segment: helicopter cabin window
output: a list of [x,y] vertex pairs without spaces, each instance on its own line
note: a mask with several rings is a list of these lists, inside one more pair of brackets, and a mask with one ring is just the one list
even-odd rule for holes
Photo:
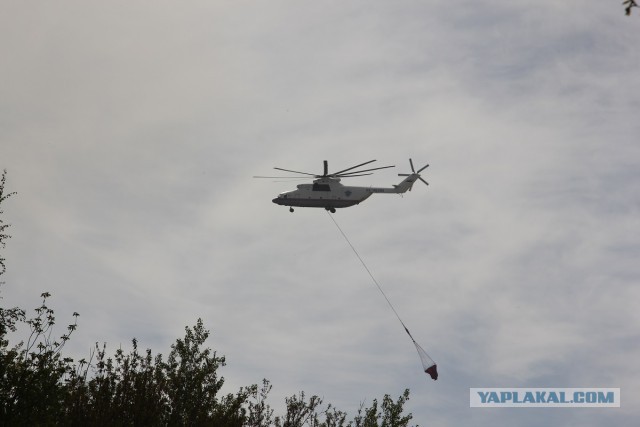
[[327,192],[331,191],[330,187],[328,184],[314,183],[312,187],[312,191],[323,191]]

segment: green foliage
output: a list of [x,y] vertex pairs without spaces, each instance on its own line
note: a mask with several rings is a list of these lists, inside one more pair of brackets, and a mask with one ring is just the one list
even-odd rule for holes
[[300,427],[305,425],[316,426],[318,425],[318,418],[317,409],[322,402],[322,400],[317,396],[312,396],[308,402],[306,401],[304,392],[300,392],[297,396],[295,395],[285,399],[287,410],[285,417],[276,417],[275,421],[275,425],[279,427]]
[[171,424],[175,424],[182,420],[191,420],[198,424],[206,421],[209,415],[204,408],[216,411],[217,401],[216,396],[224,382],[223,378],[217,379],[217,369],[225,364],[224,357],[218,358],[209,348],[200,351],[200,347],[208,337],[209,332],[205,330],[200,319],[192,330],[186,327],[186,334],[183,340],[178,340],[172,347],[167,363],[168,398],[173,404],[169,420]]
[[[53,423],[60,415],[61,404],[66,394],[63,378],[70,373],[70,359],[62,357],[61,351],[76,327],[76,323],[69,325],[67,333],[54,340],[51,338],[55,321],[54,311],[46,306],[47,293],[42,293],[42,305],[35,309],[35,316],[29,319],[25,319],[25,311],[18,309],[2,310],[2,324],[9,326],[0,333],[0,401],[2,406],[0,414],[7,424],[32,424]],[[30,332],[26,342],[22,341],[10,348],[6,335],[7,329],[15,332],[19,323],[27,324]]]
[[254,385],[249,388],[249,393],[252,398],[249,402],[248,407],[248,413],[246,423],[247,426],[256,427],[265,427],[273,425],[273,410],[265,402],[272,387],[267,379],[263,379],[263,383],[262,387],[258,392],[257,385]]
[[[11,236],[5,233],[10,224],[4,224],[2,217],[3,212],[4,211],[0,210],[0,249],[4,248],[6,244],[5,240],[9,239]],[[13,192],[6,194],[4,189],[6,180],[6,170],[4,170],[0,179],[0,206],[2,206],[2,203],[11,196],[17,193]],[[6,270],[5,264],[5,260],[0,253],[0,275],[4,274]]]
[[218,375],[218,369],[225,365],[225,359],[203,346],[209,334],[200,319],[193,328],[185,327],[185,336],[174,343],[165,362],[161,354],[154,356],[150,349],[140,353],[137,340],[133,338],[131,351],[116,350],[113,357],[107,357],[106,345],[96,344],[88,360],[77,361],[62,355],[62,349],[77,326],[75,322],[67,327],[67,332],[55,340],[51,339],[55,322],[54,310],[47,306],[48,293],[42,293],[42,304],[34,310],[34,316],[28,319],[24,311],[3,310],[3,323],[11,326],[7,330],[16,331],[19,325],[29,326],[29,337],[11,348],[5,332],[0,335],[0,425],[38,425],[47,424],[110,426],[153,425],[213,425],[223,427],[249,426],[258,427],[274,426],[279,427],[406,427],[413,416],[403,416],[403,406],[409,395],[408,389],[395,402],[386,394],[380,406],[376,399],[370,408],[361,407],[353,421],[346,422],[347,414],[329,405],[323,409],[321,397],[313,396],[309,399],[301,392],[286,399],[286,414],[274,417],[274,412],[266,402],[272,385],[265,379],[260,389],[255,385],[240,389],[236,394],[220,395],[224,379]]
[[403,427],[408,426],[412,418],[412,414],[403,415],[403,406],[409,399],[409,391],[407,388],[395,403],[389,395],[385,395],[379,409],[378,402],[375,398],[370,408],[365,408],[361,407],[357,415],[354,420],[355,427]]
[[76,369],[67,381],[69,388],[65,418],[76,420],[79,425],[194,425],[241,426],[246,416],[245,403],[252,391],[242,389],[235,395],[217,396],[224,381],[217,374],[218,367],[224,366],[224,359],[202,345],[210,333],[203,327],[202,320],[198,321],[192,329],[187,327],[185,337],[176,341],[166,362],[161,355],[153,356],[149,348],[142,355],[138,350],[137,340],[132,340],[132,350],[127,355],[119,348],[112,359],[106,356],[106,346],[97,345],[95,350],[96,360],[94,377],[86,381],[86,371]]

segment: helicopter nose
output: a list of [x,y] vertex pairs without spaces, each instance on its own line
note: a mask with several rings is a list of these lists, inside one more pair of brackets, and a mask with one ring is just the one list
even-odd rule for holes
[[271,200],[273,201],[272,202],[276,204],[280,204],[279,202],[279,198],[275,198]]

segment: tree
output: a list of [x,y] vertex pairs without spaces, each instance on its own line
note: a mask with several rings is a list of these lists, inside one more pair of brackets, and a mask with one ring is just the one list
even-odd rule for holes
[[166,362],[160,354],[153,356],[152,351],[139,352],[137,340],[132,339],[132,349],[128,354],[119,348],[112,357],[106,357],[106,344],[96,345],[88,360],[75,361],[62,355],[62,349],[76,327],[76,322],[68,326],[68,332],[55,341],[50,340],[55,321],[54,311],[47,306],[48,293],[44,293],[42,302],[32,318],[26,318],[24,311],[19,312],[12,323],[27,325],[31,332],[28,340],[10,348],[4,332],[0,338],[0,425],[33,425],[50,424],[106,426],[117,425],[211,425],[223,427],[267,427],[407,427],[412,418],[412,414],[404,415],[404,405],[409,398],[408,388],[396,401],[386,394],[380,405],[376,399],[368,409],[362,405],[353,421],[347,422],[347,414],[329,405],[324,409],[322,399],[315,395],[308,399],[303,391],[286,399],[286,414],[273,418],[273,411],[266,401],[272,385],[265,379],[260,389],[255,385],[241,388],[236,394],[219,395],[225,379],[218,374],[218,369],[225,366],[225,359],[203,346],[209,334],[199,318],[194,328],[185,327],[185,337],[174,342]]
[[406,389],[402,395],[398,399],[395,403],[388,394],[384,396],[381,407],[378,409],[378,402],[375,398],[370,408],[363,408],[363,404],[354,420],[355,427],[407,427],[412,418],[412,414],[403,415],[404,405],[409,399],[409,389]]
[[[67,333],[54,340],[51,339],[55,320],[54,311],[46,306],[46,300],[50,295],[43,292],[41,305],[35,309],[35,316],[26,320],[24,310],[14,309],[16,314],[8,317],[11,324],[9,329],[15,332],[17,323],[23,323],[29,326],[30,332],[26,344],[23,340],[11,348],[3,330],[0,338],[0,391],[2,399],[2,416],[6,423],[35,424],[52,423],[59,419],[66,390],[63,380],[65,376],[71,373],[71,359],[63,357],[61,353],[62,349],[76,327],[76,323],[69,325]],[[6,317],[3,310],[2,315],[4,324]],[[73,315],[77,318],[77,312]]]

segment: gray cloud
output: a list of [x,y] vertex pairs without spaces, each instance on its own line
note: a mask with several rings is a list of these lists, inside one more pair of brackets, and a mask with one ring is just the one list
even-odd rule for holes
[[[7,283],[2,290],[5,304],[36,306],[39,293],[50,290],[62,324],[65,313],[81,312],[80,327],[69,349],[84,358],[92,342],[105,340],[113,350],[136,336],[142,345],[162,351],[200,316],[213,332],[210,345],[229,358],[224,372],[229,390],[268,378],[274,383],[273,405],[282,405],[282,397],[303,389],[354,413],[361,401],[412,389],[408,408],[421,425],[567,424],[634,425],[638,358],[638,191],[638,53],[628,41],[637,23],[612,6],[593,1],[580,6],[547,2],[491,2],[313,2],[195,2],[180,6],[153,3],[94,5],[71,1],[35,7],[11,1],[0,20],[0,77],[5,84],[0,89],[0,166],[9,169],[8,187],[20,193],[4,207],[14,237],[7,247]],[[298,209],[293,215],[269,202],[272,196],[296,184],[251,180],[252,175],[270,173],[273,166],[320,172],[324,158],[336,169],[375,158],[406,173],[409,159],[432,165],[425,173],[431,187],[418,186],[402,198],[381,195],[335,214],[414,335],[440,365],[441,378],[434,383],[421,374],[417,354],[390,310],[324,211]],[[488,411],[468,409],[468,388],[482,386],[622,387],[623,408],[617,410],[534,410]],[[391,170],[351,181],[359,185],[389,185],[400,180]]]

